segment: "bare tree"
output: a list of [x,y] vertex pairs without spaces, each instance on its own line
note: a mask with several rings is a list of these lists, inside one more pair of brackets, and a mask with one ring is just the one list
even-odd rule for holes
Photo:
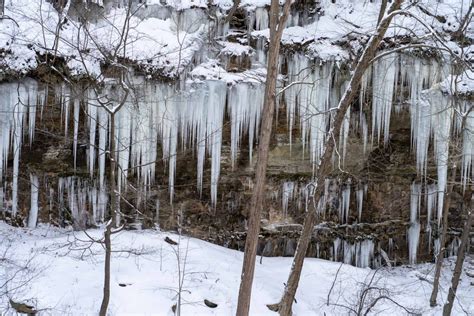
[[245,316],[249,314],[252,286],[255,267],[256,256],[260,226],[261,211],[264,197],[269,148],[276,102],[276,88],[278,73],[278,66],[280,45],[281,39],[290,11],[291,0],[286,0],[283,9],[282,15],[280,17],[280,8],[278,0],[272,0],[270,10],[270,32],[267,71],[262,120],[261,127],[258,150],[258,156],[255,171],[255,185],[253,189],[252,196],[248,213],[248,225],[244,256],[238,300],[237,311],[237,316]]
[[[358,282],[358,291],[355,297],[349,298],[345,303],[331,302],[330,297],[331,291],[328,293],[327,304],[342,308],[347,310],[350,315],[364,316],[370,314],[376,307],[381,302],[385,301],[403,311],[409,315],[419,315],[416,312],[404,306],[395,300],[393,296],[397,294],[380,282],[384,277],[377,273],[383,270],[381,268],[374,271],[369,272],[363,282]],[[337,280],[339,271],[343,265],[342,262],[335,276],[331,289],[332,290]]]
[[465,256],[466,249],[469,243],[469,238],[473,215],[473,197],[472,190],[469,188],[464,195],[463,208],[463,212],[465,217],[464,224],[462,232],[460,245],[458,251],[455,267],[453,273],[452,279],[452,283],[449,289],[448,294],[447,301],[443,309],[443,316],[450,316],[451,314],[454,301],[456,294],[457,289],[460,279]]
[[[336,147],[335,140],[339,139],[342,124],[346,113],[356,96],[363,75],[373,59],[380,44],[394,16],[400,13],[400,10],[403,0],[395,0],[390,7],[388,12],[378,25],[376,30],[366,45],[366,47],[353,69],[351,78],[343,96],[335,110],[334,117],[331,128],[325,140],[323,153],[319,164],[315,172],[317,180],[314,195],[315,199],[320,199],[324,190],[324,182],[327,175],[331,172],[333,151]],[[308,212],[305,218],[300,238],[297,247],[289,278],[286,284],[284,293],[278,308],[280,315],[288,316],[292,314],[292,306],[300,278],[304,260],[306,253],[317,218],[316,209]]]
[[443,210],[442,227],[442,231],[440,239],[440,244],[439,251],[436,257],[435,273],[432,292],[430,298],[430,306],[432,307],[436,306],[437,297],[438,293],[440,276],[441,272],[442,264],[444,258],[445,248],[447,236],[448,227],[448,223],[449,207],[454,185],[456,174],[456,166],[454,165],[451,171],[452,175],[451,183],[448,186],[444,201]]

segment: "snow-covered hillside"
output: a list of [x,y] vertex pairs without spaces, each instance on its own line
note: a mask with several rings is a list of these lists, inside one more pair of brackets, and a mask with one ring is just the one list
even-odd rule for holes
[[[181,275],[182,285],[182,315],[235,315],[237,294],[239,285],[242,253],[217,246],[198,240],[153,230],[121,232],[113,241],[114,253],[112,263],[110,315],[172,315],[172,307],[177,301],[177,295]],[[27,302],[39,310],[41,315],[97,315],[102,295],[103,269],[103,249],[97,244],[90,247],[89,238],[85,232],[73,232],[46,226],[33,230],[13,228],[0,222],[0,286],[7,279],[13,278],[6,287],[10,292],[0,298],[0,314],[5,315],[15,315],[14,311],[9,307],[9,297],[16,302]],[[294,315],[341,315],[354,314],[350,309],[358,310],[361,292],[370,284],[380,290],[369,291],[362,310],[365,311],[372,302],[384,294],[388,299],[381,299],[368,315],[405,315],[409,311],[422,315],[441,315],[441,307],[429,308],[429,296],[434,265],[426,264],[373,270],[357,268],[349,265],[317,259],[307,259],[294,306]],[[277,315],[267,309],[266,304],[278,302],[293,258],[264,258],[257,264],[250,315]],[[463,273],[461,282],[453,312],[454,315],[472,315],[474,311],[474,287],[469,283],[473,280]],[[446,260],[441,280],[441,295],[438,301],[444,301],[454,262],[451,258]],[[87,230],[88,236],[100,239],[102,230]],[[180,243],[178,247],[163,241],[167,237]],[[218,305],[214,308],[207,307],[204,303],[205,299]],[[28,269],[21,269],[28,262]]]

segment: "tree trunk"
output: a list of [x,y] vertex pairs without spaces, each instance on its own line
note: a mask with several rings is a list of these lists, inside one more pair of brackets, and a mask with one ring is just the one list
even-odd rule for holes
[[377,25],[379,25],[384,16],[388,3],[388,0],[382,0],[381,8],[379,12],[377,23]]
[[465,257],[466,248],[469,242],[469,238],[472,220],[472,193],[471,188],[465,191],[463,207],[465,216],[467,216],[463,229],[461,238],[461,242],[458,251],[455,267],[452,278],[452,283],[449,289],[447,301],[443,309],[443,316],[450,316],[456,294],[457,289],[462,271],[463,264]]
[[115,134],[115,113],[110,113],[110,155],[109,153],[110,167],[109,179],[110,185],[110,209],[109,220],[106,225],[104,235],[105,254],[104,271],[104,277],[103,296],[99,316],[106,316],[110,297],[110,293],[111,255],[112,249],[111,240],[112,230],[116,225],[116,214],[118,199],[116,187],[116,163]]
[[456,167],[454,166],[452,170],[451,182],[448,187],[447,192],[445,196],[443,208],[442,233],[440,241],[440,245],[436,260],[435,273],[434,278],[433,287],[430,299],[430,306],[432,307],[436,306],[437,302],[437,298],[439,286],[439,282],[442,264],[444,257],[446,239],[447,235],[448,219],[449,211],[450,199],[452,195],[454,183],[456,178]]
[[236,315],[241,316],[247,316],[249,313],[251,293],[254,273],[260,223],[262,204],[265,191],[266,171],[268,160],[268,154],[276,102],[276,88],[278,73],[279,53],[281,37],[289,14],[291,0],[286,0],[283,10],[283,15],[279,17],[279,0],[272,0],[270,11],[270,31],[267,73],[261,128],[259,140],[258,153],[255,174],[255,184],[248,213],[248,226],[244,256]]
[[[346,113],[355,98],[363,75],[375,54],[381,41],[382,40],[393,17],[400,8],[403,0],[395,0],[392,4],[386,17],[381,20],[374,35],[370,39],[363,53],[353,71],[353,75],[338,106],[332,125],[331,129],[326,137],[324,151],[316,171],[317,182],[314,197],[320,199],[323,193],[325,179],[332,169],[332,154],[335,147],[335,141],[339,136],[343,120]],[[298,244],[288,281],[283,296],[279,305],[279,311],[280,315],[289,316],[292,312],[292,306],[300,278],[304,260],[306,253],[317,217],[316,210],[307,213],[304,221],[303,228]]]

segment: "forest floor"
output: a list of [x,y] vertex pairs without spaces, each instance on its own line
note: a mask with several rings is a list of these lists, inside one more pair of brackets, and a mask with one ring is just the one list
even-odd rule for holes
[[[113,237],[114,252],[112,261],[110,315],[173,315],[172,306],[176,304],[179,291],[182,298],[181,315],[235,315],[243,253],[198,240],[156,230],[138,231],[122,231]],[[92,315],[98,313],[102,298],[104,250],[100,244],[91,244],[89,236],[98,239],[103,235],[100,229],[76,232],[45,226],[33,230],[12,227],[0,222],[0,315],[16,315],[15,311],[10,307],[9,299],[31,305],[45,315]],[[294,307],[294,315],[331,315],[364,314],[372,303],[377,302],[368,314],[395,315],[405,315],[411,312],[424,315],[441,315],[442,306],[429,307],[434,265],[428,264],[371,270],[319,259],[308,258],[305,263]],[[278,315],[267,309],[266,304],[276,303],[280,297],[290,269],[292,258],[263,258],[262,262],[258,257],[252,296],[251,315]],[[474,279],[466,274],[474,258],[467,258],[452,315],[474,315]],[[448,258],[445,262],[442,275],[439,302],[444,302],[451,276],[455,258]],[[218,304],[215,308],[206,307],[205,300]],[[166,236],[179,244],[175,246],[165,241]]]

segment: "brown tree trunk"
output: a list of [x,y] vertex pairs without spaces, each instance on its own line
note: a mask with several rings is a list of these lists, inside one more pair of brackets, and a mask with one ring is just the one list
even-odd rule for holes
[[259,231],[262,205],[265,192],[266,172],[268,160],[268,154],[276,102],[276,88],[278,72],[280,41],[289,13],[291,0],[286,0],[283,10],[283,15],[279,17],[279,0],[272,0],[270,11],[270,42],[268,56],[267,72],[261,128],[259,140],[258,153],[255,174],[255,184],[248,213],[248,225],[244,256],[236,316],[247,316],[249,313],[251,293],[254,273]]
[[436,258],[436,262],[434,279],[432,292],[430,298],[430,306],[432,307],[436,306],[437,302],[437,298],[439,286],[439,282],[442,264],[444,258],[445,246],[447,234],[448,220],[450,200],[452,195],[454,183],[456,178],[456,167],[454,166],[452,170],[451,183],[448,185],[447,192],[445,195],[443,208],[442,231],[440,243],[439,251]]
[[[324,151],[316,171],[317,180],[314,195],[315,198],[320,199],[323,193],[325,179],[332,169],[332,154],[335,147],[335,140],[339,138],[341,127],[345,114],[355,98],[363,75],[375,54],[390,24],[393,17],[400,8],[403,0],[395,0],[392,4],[386,17],[381,20],[374,35],[370,39],[361,57],[355,66],[351,79],[339,104],[330,130],[325,141]],[[306,253],[317,217],[316,209],[307,213],[304,221],[303,228],[298,244],[291,270],[285,290],[278,308],[280,315],[288,316],[292,314],[292,306],[300,278],[304,260]]]
[[449,289],[447,301],[443,309],[443,316],[450,316],[452,309],[456,293],[460,278],[465,257],[466,248],[468,244],[472,220],[472,193],[471,189],[467,189],[465,193],[463,206],[464,210],[463,212],[467,217],[465,221],[462,233],[460,245],[458,251],[455,267],[452,278],[452,283]]
[[388,0],[382,0],[381,8],[379,12],[377,23],[377,25],[379,25],[381,21],[382,20],[386,10],[388,4]]
[[109,221],[107,222],[104,234],[105,255],[104,270],[104,275],[103,296],[99,316],[106,316],[110,297],[111,254],[112,250],[111,237],[113,233],[112,229],[116,226],[116,214],[118,199],[116,185],[116,163],[115,134],[115,113],[110,113],[110,152],[109,156],[110,164],[109,182],[110,188],[110,208]]

